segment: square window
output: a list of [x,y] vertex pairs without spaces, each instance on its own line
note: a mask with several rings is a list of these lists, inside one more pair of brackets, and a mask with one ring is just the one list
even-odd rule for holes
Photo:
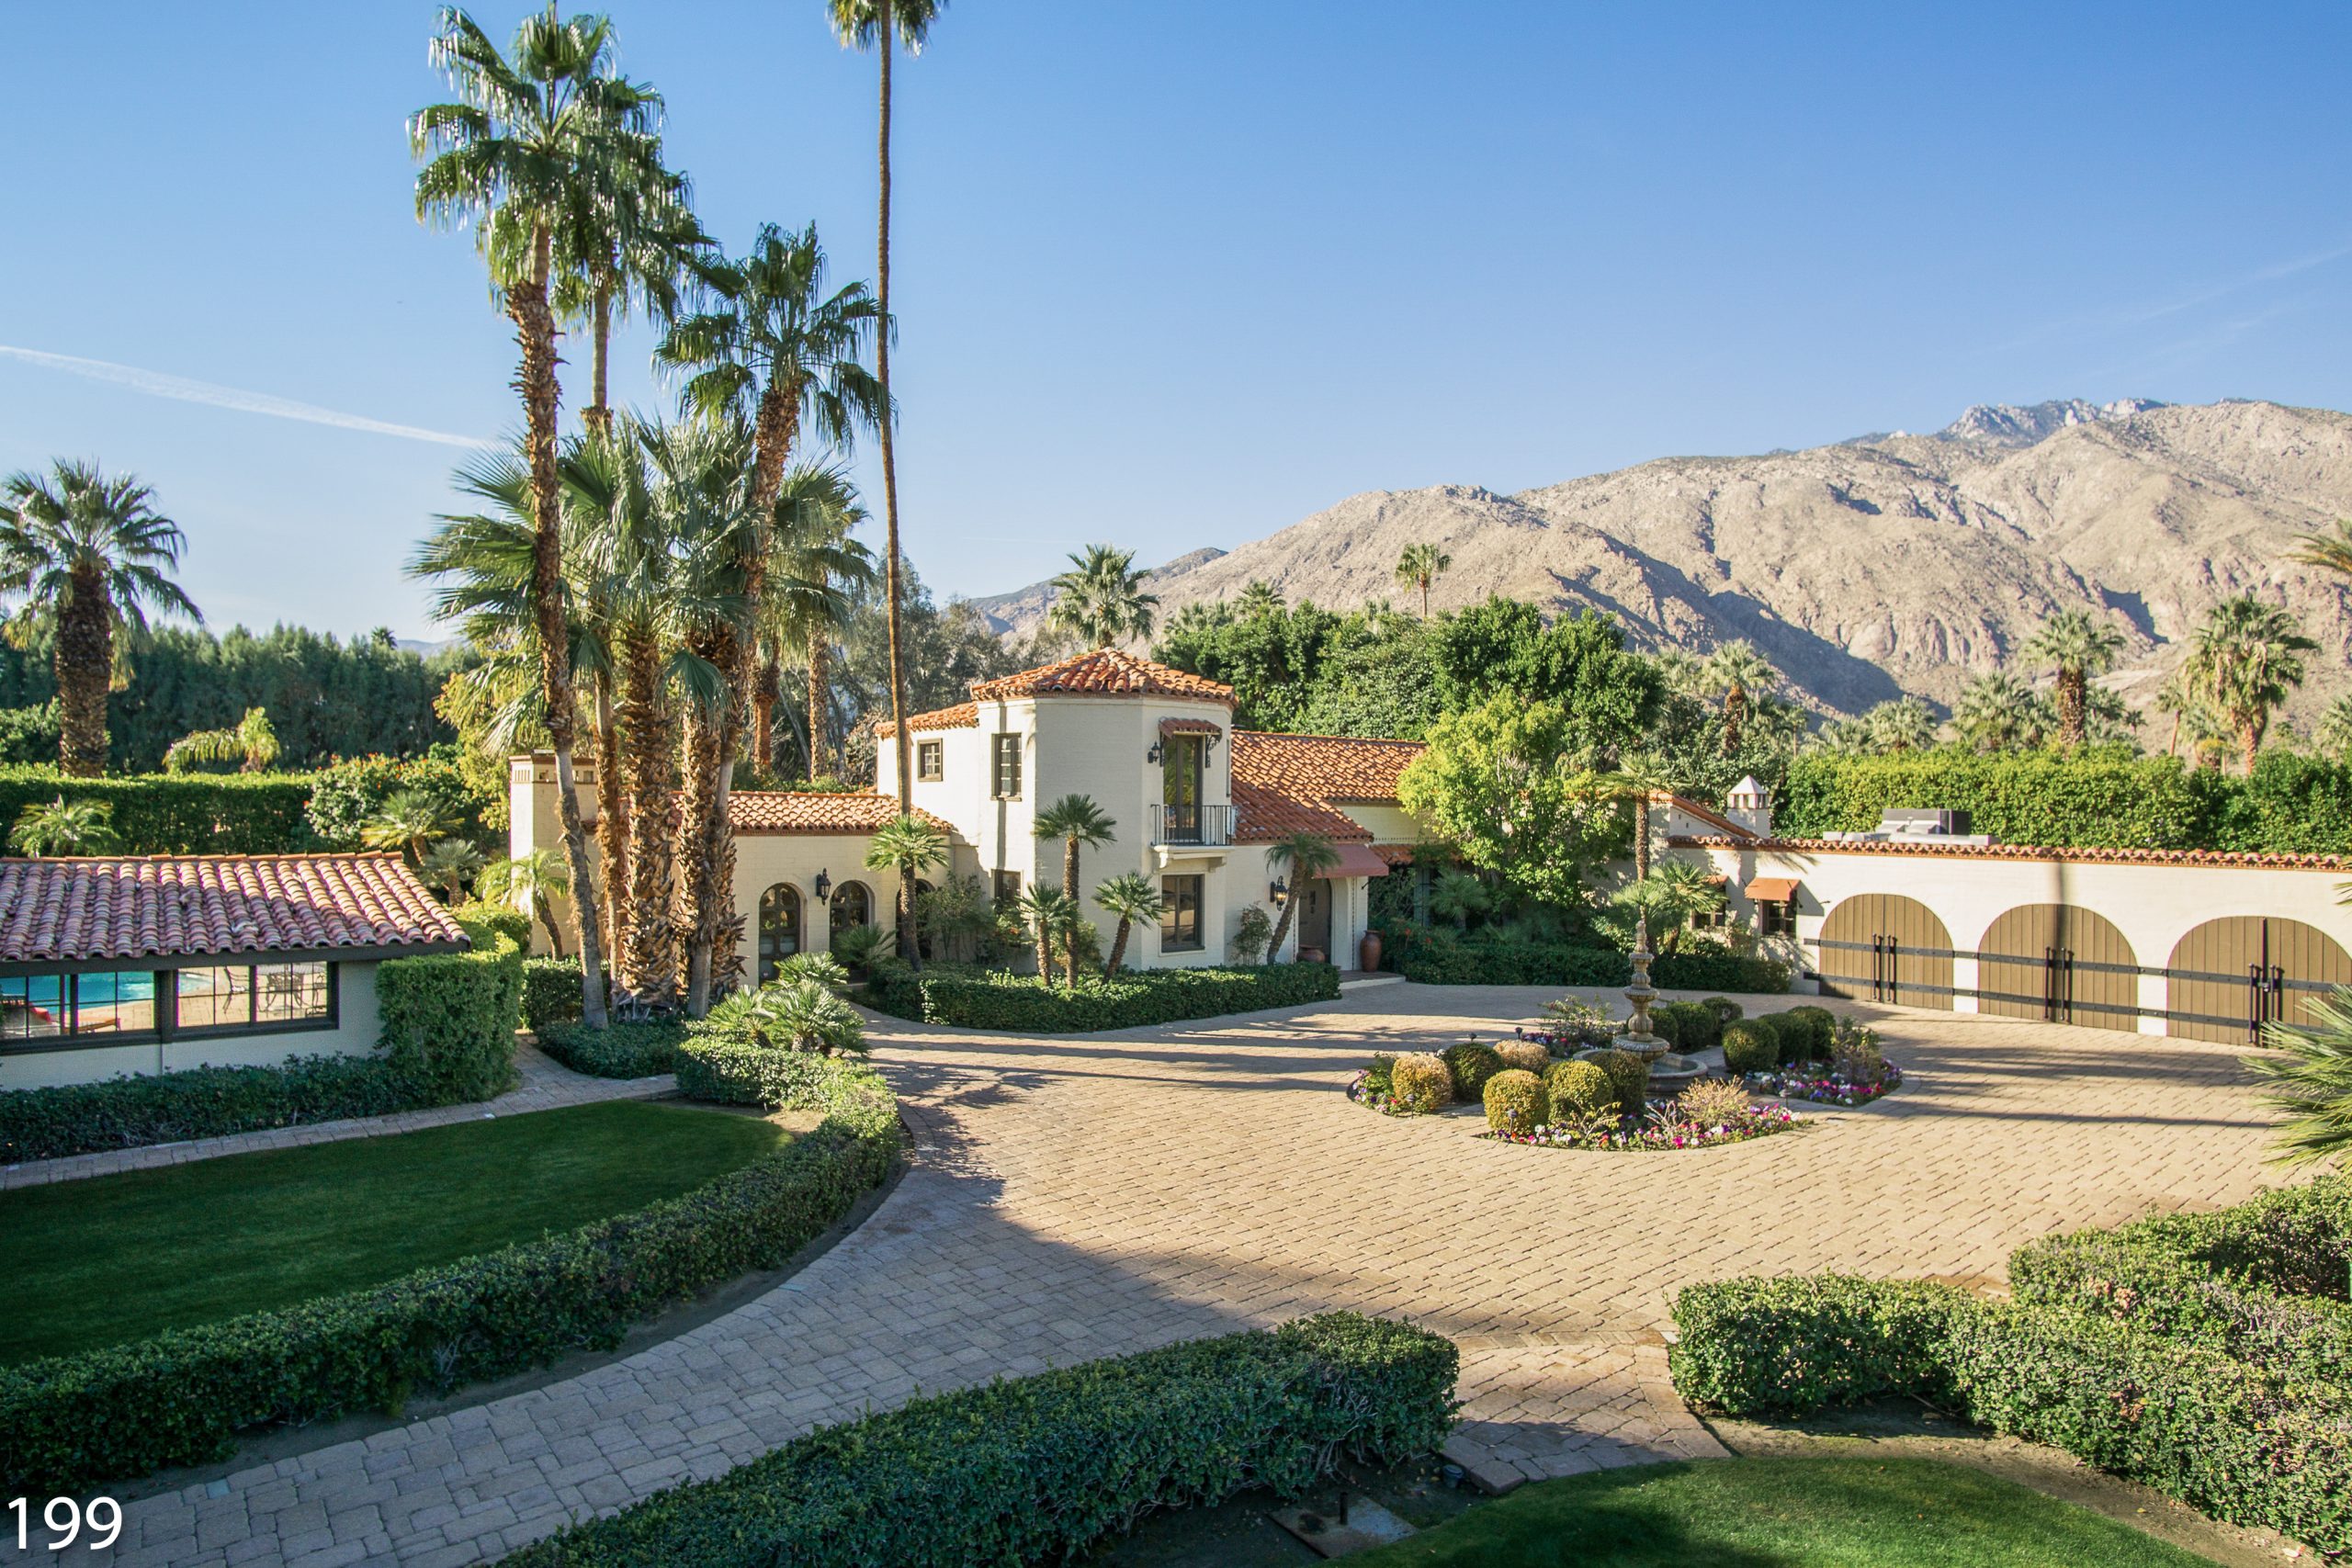
[[77,1035],[139,1035],[155,1032],[154,973],[151,971],[110,973],[85,973],[72,976],[74,1001],[71,1031]]
[[254,1008],[251,968],[245,965],[179,970],[177,976],[177,1030],[190,1032],[249,1027],[254,1021]]
[[997,870],[992,874],[993,881],[992,895],[993,902],[1000,910],[1009,910],[1020,896],[1021,875],[1017,871]]
[[1793,935],[1795,925],[1793,903],[1786,901],[1766,901],[1756,904],[1759,934],[1769,936]]
[[1200,915],[1204,878],[1199,875],[1163,877],[1162,887],[1163,908],[1160,947],[1163,952],[1203,951]]
[[332,1012],[327,967],[322,962],[257,966],[254,972],[254,989],[257,1018],[260,1022],[283,1024],[325,1020]]
[[917,758],[916,777],[921,782],[938,782],[944,778],[944,742],[937,740],[918,741],[916,751]]

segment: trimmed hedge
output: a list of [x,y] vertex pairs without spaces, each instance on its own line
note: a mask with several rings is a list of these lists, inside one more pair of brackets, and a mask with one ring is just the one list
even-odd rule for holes
[[682,1021],[614,1021],[605,1030],[594,1030],[578,1021],[544,1023],[537,1032],[538,1044],[547,1055],[574,1071],[598,1077],[632,1080],[677,1071],[679,1048],[686,1037],[686,1026]]
[[1698,1405],[1732,1414],[1804,1416],[1824,1406],[1893,1396],[1949,1397],[1949,1380],[1944,1369],[1952,1316],[1973,1299],[1951,1287],[1922,1282],[1885,1281],[1832,1274],[1744,1279],[1685,1287],[1671,1307],[1678,1337],[1669,1349],[1669,1371],[1678,1392]]
[[539,1568],[587,1563],[689,1568],[890,1563],[920,1568],[1066,1562],[1156,1509],[1214,1503],[1255,1485],[1294,1497],[1331,1472],[1339,1457],[1390,1465],[1435,1448],[1452,1426],[1458,1354],[1452,1343],[1423,1329],[1335,1312],[1263,1331],[1184,1344],[915,1401],[894,1411],[807,1435],[714,1481],[684,1485],[521,1550],[503,1562]]
[[490,1100],[516,1084],[514,1056],[523,981],[522,950],[504,935],[492,935],[488,946],[464,953],[420,955],[386,961],[377,967],[376,988],[382,1043],[395,1070],[418,1081],[434,1104]]
[[1329,964],[1295,963],[1239,969],[1202,968],[1124,972],[1115,978],[1081,976],[1075,988],[1044,985],[1038,978],[957,964],[929,964],[919,975],[895,960],[874,965],[865,998],[875,1010],[915,1021],[1029,1033],[1065,1033],[1122,1029],[1337,999],[1340,970]]
[[726,1280],[779,1265],[888,1175],[900,1146],[895,1102],[877,1075],[860,1065],[838,1063],[807,1101],[827,1112],[820,1125],[774,1155],[681,1196],[560,1235],[423,1270],[384,1286],[81,1354],[0,1369],[0,1487],[16,1494],[70,1490],[226,1457],[242,1430],[399,1406],[415,1392],[439,1393],[549,1363],[578,1348],[612,1348],[628,1326]]
[[[582,1019],[583,986],[581,961],[575,957],[530,956],[525,959],[521,1008],[522,1026],[543,1037],[548,1024],[578,1021]],[[527,953],[527,942],[522,944]]]
[[399,1071],[384,1056],[318,1056],[296,1057],[277,1066],[203,1066],[159,1075],[122,1077],[94,1083],[0,1092],[0,1164],[10,1164],[416,1110],[435,1103],[421,1084]]
[[52,766],[0,766],[0,835],[11,829],[25,808],[57,799],[101,801],[112,807],[112,823],[124,854],[267,854],[305,851],[316,842],[304,814],[313,787],[313,774],[159,774],[96,778],[67,778]]
[[[1405,942],[1393,964],[1406,978],[1425,984],[1616,987],[1631,982],[1629,955],[1613,949],[1516,942],[1465,940],[1447,932],[1430,932]],[[1653,960],[1652,982],[1665,988],[1773,993],[1787,992],[1790,977],[1786,965],[1776,961],[1711,951],[1662,955]]]

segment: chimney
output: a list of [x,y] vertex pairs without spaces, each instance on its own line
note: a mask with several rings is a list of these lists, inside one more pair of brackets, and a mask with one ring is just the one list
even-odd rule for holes
[[1724,798],[1724,813],[1727,818],[1762,838],[1771,837],[1773,827],[1772,808],[1769,792],[1752,774],[1745,777],[1728,792]]

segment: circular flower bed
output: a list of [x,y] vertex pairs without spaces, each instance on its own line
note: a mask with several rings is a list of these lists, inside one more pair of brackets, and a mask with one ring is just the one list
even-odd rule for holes
[[1539,1125],[1528,1133],[1493,1131],[1482,1135],[1495,1141],[1547,1147],[1589,1149],[1611,1152],[1700,1148],[1747,1141],[1792,1130],[1804,1122],[1783,1105],[1763,1106],[1710,1124],[1681,1118],[1674,1102],[1659,1102],[1645,1119],[1590,1120],[1555,1126]]
[[1901,1085],[1902,1072],[1894,1063],[1882,1063],[1875,1081],[1854,1081],[1832,1069],[1828,1071],[1800,1069],[1748,1074],[1744,1081],[1751,1093],[1772,1099],[1852,1107],[1869,1103]]

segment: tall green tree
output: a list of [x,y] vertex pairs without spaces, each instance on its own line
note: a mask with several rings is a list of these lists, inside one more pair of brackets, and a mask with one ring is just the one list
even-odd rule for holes
[[1408,546],[1401,551],[1394,574],[1396,581],[1407,590],[1419,592],[1421,603],[1421,616],[1425,621],[1429,618],[1430,593],[1435,579],[1452,567],[1452,557],[1432,542],[1423,541]]
[[1097,905],[1116,919],[1114,937],[1105,966],[1106,975],[1116,976],[1121,970],[1134,925],[1159,921],[1164,910],[1164,900],[1159,887],[1148,878],[1137,873],[1125,873],[1104,880],[1095,890],[1094,898]]
[[[903,657],[900,534],[895,465],[896,404],[890,390],[889,350],[896,325],[889,310],[891,261],[893,58],[898,46],[918,54],[946,0],[825,0],[832,25],[844,48],[876,48],[878,53],[876,304],[885,327],[876,336],[876,375],[885,413],[879,431],[886,528],[886,587],[888,620],[890,716],[893,723],[897,784],[901,816],[911,817],[911,774],[905,660]],[[910,914],[900,924],[901,956],[919,964]]]
[[597,893],[574,787],[575,715],[563,594],[555,321],[549,292],[556,237],[594,186],[594,168],[616,135],[650,133],[655,100],[648,90],[621,79],[614,63],[611,25],[601,17],[560,17],[551,0],[548,9],[526,18],[503,54],[462,9],[445,8],[428,57],[449,80],[456,99],[420,109],[409,124],[412,151],[425,164],[415,184],[418,219],[452,227],[472,222],[495,289],[515,328],[535,527],[530,604],[537,621],[544,717],[551,742],[582,966],[582,1016],[588,1026],[602,1028],[606,1019]]
[[1707,692],[1721,697],[1723,719],[1723,747],[1726,754],[1737,750],[1742,743],[1742,730],[1758,699],[1773,694],[1781,681],[1781,673],[1746,640],[1735,640],[1717,647],[1704,662],[1701,678]]
[[2087,689],[2089,680],[2112,669],[2125,644],[2120,630],[2078,607],[2055,611],[2041,626],[2024,647],[2027,657],[2055,668],[2059,742],[2069,749],[2083,744],[2086,737],[2089,710]]
[[53,635],[53,668],[60,705],[60,767],[68,776],[95,777],[104,773],[108,750],[107,697],[117,670],[121,632],[144,633],[148,607],[201,622],[200,613],[172,577],[187,540],[177,525],[153,510],[152,490],[127,474],[108,479],[95,464],[58,460],[45,475],[19,469],[0,485],[0,599],[21,599],[7,633],[19,645],[39,635]]
[[762,774],[773,771],[774,705],[780,693],[781,670],[788,653],[805,665],[807,773],[812,780],[833,771],[831,670],[834,648],[846,631],[857,591],[871,588],[877,576],[874,556],[850,534],[866,515],[844,470],[837,464],[803,463],[787,471],[776,502],[767,603],[760,628],[760,666],[753,685],[753,759]]
[[911,953],[910,964],[920,972],[921,954],[914,931],[918,877],[925,871],[944,863],[949,852],[946,836],[928,821],[910,814],[897,818],[877,830],[869,840],[865,863],[868,869],[895,871],[900,880],[896,912],[901,953]]
[[1130,638],[1148,638],[1154,629],[1159,599],[1143,587],[1149,573],[1133,567],[1134,552],[1097,543],[1069,556],[1072,568],[1049,580],[1055,597],[1046,615],[1047,626],[1073,636],[1088,648],[1102,649]]
[[2216,712],[2238,740],[2245,770],[2250,775],[2273,709],[2284,703],[2305,676],[2301,654],[2317,649],[2318,644],[2303,634],[2297,620],[2283,607],[2263,604],[2248,592],[2218,603],[2193,635],[2188,668],[2209,697]]
[[[1081,848],[1098,848],[1116,840],[1116,822],[1090,796],[1072,793],[1050,804],[1036,815],[1032,830],[1040,840],[1061,840],[1063,846],[1063,893],[1073,909],[1078,909]],[[1067,983],[1075,984],[1077,962],[1076,932],[1072,930],[1065,945],[1065,976]]]
[[1607,772],[1597,767],[1564,705],[1504,693],[1470,710],[1447,716],[1432,728],[1424,751],[1405,769],[1398,781],[1399,802],[1469,865],[1497,874],[1520,897],[1563,909],[1583,904],[1587,874],[1623,844],[1623,818],[1614,808]]

